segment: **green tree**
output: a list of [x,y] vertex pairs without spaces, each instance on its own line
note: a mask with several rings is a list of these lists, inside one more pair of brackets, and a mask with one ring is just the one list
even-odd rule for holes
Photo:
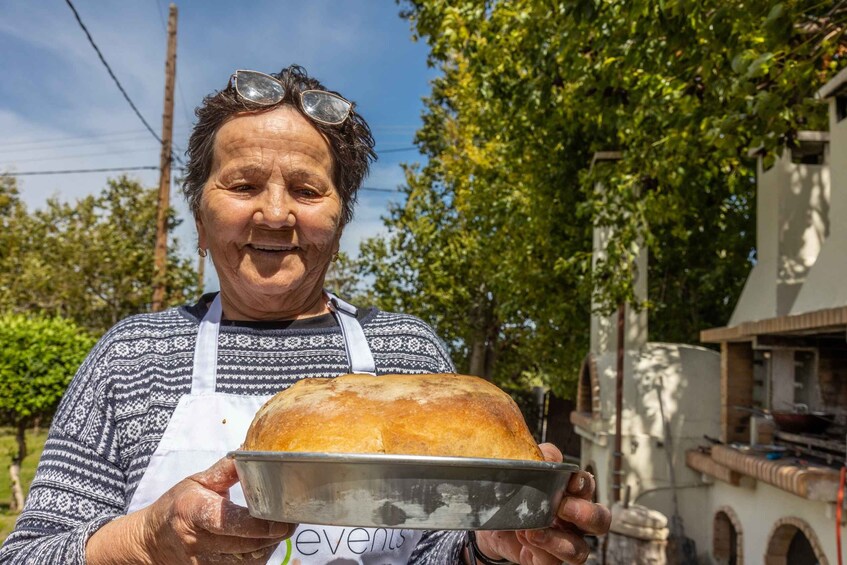
[[[152,299],[153,258],[156,224],[157,192],[125,177],[109,181],[108,185],[99,195],[85,197],[74,203],[64,203],[54,199],[49,200],[45,208],[30,213],[13,197],[14,191],[7,190],[11,204],[5,213],[0,201],[0,210],[6,230],[4,255],[0,255],[0,307],[14,312],[36,312],[67,317],[96,333],[101,333],[119,320],[129,315],[149,310]],[[178,255],[179,242],[171,236],[169,242],[165,304],[180,304],[195,297],[197,277],[192,261]],[[179,222],[171,210],[168,228],[171,234]],[[6,186],[15,187],[6,180]]]
[[[442,71],[433,83],[417,140],[427,164],[407,169],[407,200],[388,214],[388,237],[367,243],[363,249],[380,301],[430,319],[449,342],[460,366],[506,384],[537,377],[564,395],[571,388],[579,359],[587,349],[588,307],[592,300],[607,311],[623,300],[633,300],[633,248],[642,240],[651,252],[649,305],[656,311],[650,328],[654,339],[694,342],[702,327],[724,324],[742,286],[754,251],[754,185],[746,151],[761,145],[772,154],[793,143],[797,130],[822,127],[825,109],[812,99],[816,89],[842,66],[847,1],[779,2],[760,0],[634,0],[630,1],[562,0],[465,1],[411,0],[401,3],[415,35],[430,45],[430,63]],[[615,235],[605,260],[591,270],[591,226],[613,226]],[[590,168],[593,152],[618,149],[624,157],[615,167]],[[606,191],[594,191],[597,182],[603,182]]]
[[52,417],[64,392],[76,370],[96,341],[94,337],[70,320],[59,318],[29,317],[24,315],[7,313],[0,316],[0,343],[4,344],[0,350],[0,417],[4,424],[15,426],[18,450],[12,461],[10,472],[13,488],[14,510],[20,510],[24,502],[19,477],[20,465],[27,452],[24,432],[27,427],[38,421],[45,421]]
[[347,253],[340,251],[329,267],[325,279],[324,287],[341,298],[355,304],[362,306],[373,303],[374,300],[360,277],[361,268],[358,260],[351,257]]

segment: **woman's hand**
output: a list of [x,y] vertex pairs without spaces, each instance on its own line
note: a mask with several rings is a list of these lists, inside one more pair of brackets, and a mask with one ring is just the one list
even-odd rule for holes
[[197,564],[264,563],[279,543],[294,532],[296,525],[263,520],[251,517],[246,509],[231,502],[228,498],[228,489],[238,481],[233,460],[223,458],[208,469],[185,479],[173,487],[148,507],[110,522],[91,537],[86,547],[86,560],[88,564],[127,563],[161,564],[182,563]]
[[[600,535],[607,533],[611,522],[611,513],[606,507],[591,502],[595,486],[594,478],[583,470],[573,474],[566,489],[566,495],[558,508],[556,521],[551,528],[540,530],[510,531],[476,531],[477,543],[480,551],[493,560],[506,559],[522,565],[558,565],[562,563],[580,564],[585,562],[589,553],[589,547],[583,536],[587,534]],[[556,462],[564,460],[561,453],[553,444],[540,444],[545,460]]]

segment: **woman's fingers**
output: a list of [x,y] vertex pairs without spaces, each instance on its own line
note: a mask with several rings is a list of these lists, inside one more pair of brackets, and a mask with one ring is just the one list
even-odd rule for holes
[[265,520],[252,517],[247,509],[237,505],[226,499],[219,498],[215,500],[209,500],[205,505],[198,505],[193,508],[192,522],[201,528],[213,534],[251,538],[268,538],[280,541],[294,532],[296,525],[285,523]]
[[[596,486],[594,477],[585,471],[579,470],[572,474],[566,488],[566,495],[559,507],[557,514],[559,518],[574,525],[577,529],[589,534],[602,535],[608,531],[611,520],[611,512],[603,506],[591,502]],[[542,451],[547,461],[562,461],[562,455],[553,444],[539,444]]]
[[576,496],[588,500],[592,500],[596,485],[593,475],[585,471],[580,470],[573,473],[569,480],[566,490],[569,496]]
[[238,482],[238,478],[234,460],[225,457],[220,459],[207,469],[191,476],[189,480],[196,482],[205,488],[227,497],[229,488]]
[[[536,565],[559,564],[563,562],[571,564],[583,564],[589,556],[590,548],[581,533],[570,530],[549,529],[518,532],[517,537],[523,544],[521,559],[520,563],[529,563]],[[524,556],[530,557],[525,561]]]
[[609,510],[603,506],[591,502],[582,498],[567,496],[560,505],[557,511],[558,518],[570,523],[583,532],[596,535],[601,535],[607,533],[611,522],[611,514]]
[[498,556],[520,563],[519,558],[522,549],[522,545],[514,531],[476,531],[477,545],[482,553],[492,558]]
[[[596,486],[593,476],[585,471],[575,471],[570,478],[566,490],[566,494],[557,511],[556,525],[552,528],[514,532],[477,532],[479,549],[491,557],[498,555],[524,565],[550,565],[564,563],[581,564],[588,558],[590,548],[584,538],[585,534],[603,535],[608,531],[612,516],[607,508],[591,502]],[[545,461],[562,462],[563,456],[553,444],[539,444]]]
[[222,458],[209,468],[180,482],[144,511],[147,525],[145,539],[154,562],[216,563],[263,562],[276,545],[294,532],[296,525],[264,520],[252,517],[246,509],[231,502],[228,497],[229,489],[238,480],[233,461]]
[[539,446],[545,461],[554,462],[563,462],[563,456],[561,452],[554,444],[548,443],[543,443],[538,445]]
[[476,532],[479,549],[491,557],[499,556],[523,565],[558,565],[562,563],[577,564],[584,563],[587,559],[590,549],[580,532],[566,529],[549,528],[540,530],[489,532]]
[[236,536],[214,535],[201,535],[197,540],[198,553],[206,556],[227,555],[239,556],[243,558],[251,554],[263,554],[267,556],[278,546],[281,540],[277,539],[259,538],[248,538]]
[[197,483],[202,489],[195,494],[203,500],[189,506],[189,520],[201,528],[214,534],[252,538],[272,538],[278,542],[294,532],[295,525],[264,520],[252,517],[246,508],[237,505],[228,500],[228,491],[238,480],[233,459],[224,457],[206,470],[192,476],[188,479]]

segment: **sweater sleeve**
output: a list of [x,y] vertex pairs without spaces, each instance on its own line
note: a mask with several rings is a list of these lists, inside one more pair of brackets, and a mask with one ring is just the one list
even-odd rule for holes
[[467,533],[463,531],[426,531],[422,537],[409,559],[409,565],[445,565],[462,564],[461,553],[467,539]]
[[27,564],[61,563],[71,565],[84,565],[86,543],[90,536],[106,523],[124,512],[126,489],[125,475],[118,463],[116,434],[108,403],[103,400],[104,377],[108,364],[108,333],[89,355],[75,376],[61,403],[54,419],[23,510],[14,529],[0,549],[0,563]]

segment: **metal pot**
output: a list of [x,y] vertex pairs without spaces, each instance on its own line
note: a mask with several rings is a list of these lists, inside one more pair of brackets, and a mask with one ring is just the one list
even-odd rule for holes
[[829,428],[834,422],[834,414],[823,412],[810,412],[805,404],[795,404],[792,410],[766,411],[756,408],[740,406],[735,406],[731,408],[741,411],[750,413],[756,416],[768,418],[774,422],[780,431],[791,433],[821,434]]
[[769,413],[779,429],[784,432],[793,433],[822,434],[833,422],[833,414],[821,412],[811,412],[801,413],[793,411],[773,411]]

